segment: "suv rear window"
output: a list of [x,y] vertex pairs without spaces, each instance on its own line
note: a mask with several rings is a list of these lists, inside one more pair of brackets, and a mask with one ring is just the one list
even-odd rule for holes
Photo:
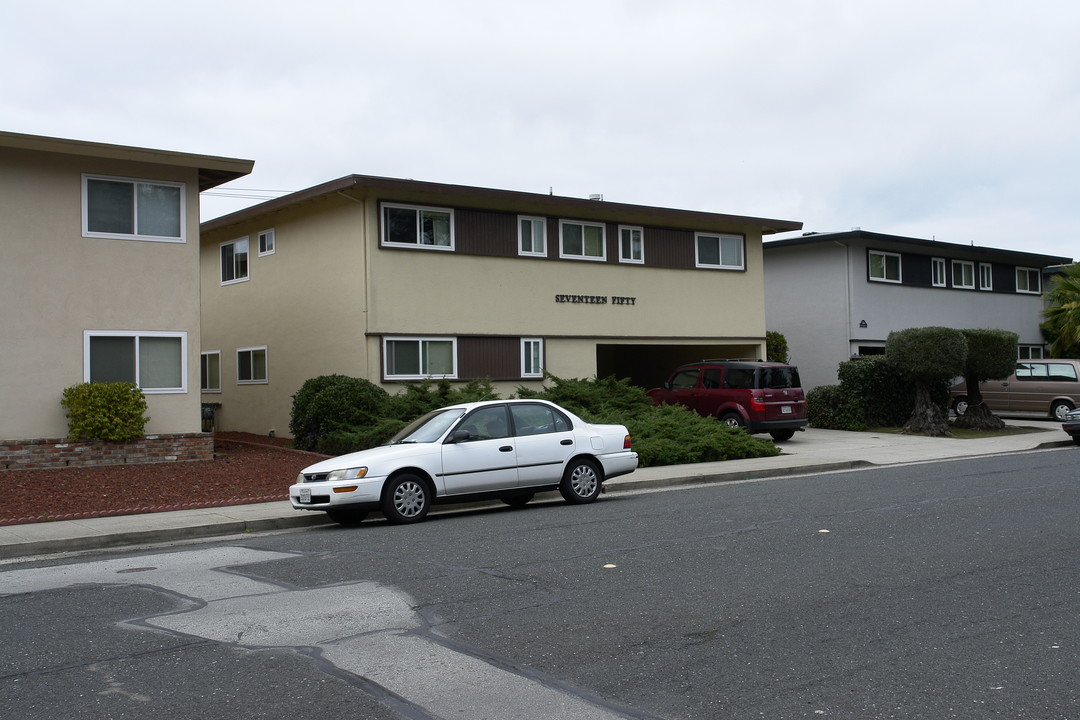
[[801,387],[798,371],[796,367],[768,367],[759,369],[762,375],[760,387],[771,389],[798,388]]

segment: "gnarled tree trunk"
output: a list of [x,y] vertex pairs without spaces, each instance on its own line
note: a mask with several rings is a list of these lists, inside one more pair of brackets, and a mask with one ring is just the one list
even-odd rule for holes
[[936,437],[947,437],[951,436],[947,417],[932,399],[929,387],[924,381],[917,381],[915,407],[908,421],[900,431],[906,434],[921,434]]

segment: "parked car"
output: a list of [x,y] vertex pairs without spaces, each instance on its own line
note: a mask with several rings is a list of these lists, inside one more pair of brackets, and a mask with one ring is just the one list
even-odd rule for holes
[[303,469],[288,492],[295,509],[326,511],[333,520],[345,524],[360,523],[371,510],[380,510],[389,522],[400,524],[422,521],[432,505],[498,497],[513,507],[526,504],[538,492],[558,489],[568,503],[593,503],[602,491],[605,480],[635,471],[638,459],[626,427],[619,425],[591,424],[552,403],[539,400],[510,400],[460,404],[435,410],[415,420],[382,446],[325,460]]
[[1068,411],[1062,424],[1062,428],[1072,439],[1075,444],[1080,445],[1080,409]]
[[[1064,421],[1067,413],[1080,405],[1080,360],[1068,359],[1048,359],[1044,360],[1025,360],[1018,362],[1014,372],[1008,379],[983,382],[979,385],[980,392],[986,405],[995,413],[1037,414]],[[961,381],[952,388],[952,408],[959,415],[965,414],[968,404],[968,395],[966,383]]]
[[729,426],[745,428],[750,434],[767,432],[777,441],[787,440],[808,424],[805,400],[797,366],[771,362],[718,359],[686,364],[676,369],[662,387],[650,390],[648,394],[655,404],[681,404],[707,417],[715,417]]

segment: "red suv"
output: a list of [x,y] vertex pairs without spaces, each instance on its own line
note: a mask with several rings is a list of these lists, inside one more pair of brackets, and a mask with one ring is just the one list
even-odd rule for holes
[[774,440],[785,441],[807,425],[805,400],[797,367],[780,363],[719,359],[691,363],[677,368],[663,387],[649,390],[648,394],[655,404],[681,404],[705,416],[715,417],[731,427],[742,427],[751,433],[768,432]]

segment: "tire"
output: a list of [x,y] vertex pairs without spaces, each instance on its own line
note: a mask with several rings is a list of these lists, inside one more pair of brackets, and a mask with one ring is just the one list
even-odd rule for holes
[[789,440],[795,435],[795,429],[789,429],[785,430],[772,431],[769,433],[774,441],[781,442]]
[[594,502],[598,497],[602,489],[603,478],[602,473],[591,459],[574,459],[567,467],[560,483],[559,490],[562,496],[569,504],[584,504]]
[[1073,435],[1071,437],[1075,445],[1080,445],[1080,435]]
[[1063,421],[1066,419],[1065,415],[1074,408],[1072,403],[1065,401],[1058,401],[1053,403],[1050,410],[1050,416],[1058,421]]
[[956,399],[953,405],[953,409],[957,416],[965,414],[968,408],[968,399],[962,395]]
[[422,521],[426,516],[431,506],[432,494],[427,484],[416,475],[405,473],[391,478],[384,486],[381,503],[382,513],[391,524],[408,524]]
[[746,424],[741,415],[733,412],[730,412],[723,415],[719,418],[720,422],[731,428],[736,429],[745,428]]
[[358,510],[339,509],[337,510],[330,510],[326,511],[328,517],[335,522],[342,525],[350,526],[359,525],[368,515],[368,511]]
[[530,493],[528,494],[520,495],[506,496],[501,498],[502,502],[511,507],[518,508],[523,507],[534,498],[534,494]]

